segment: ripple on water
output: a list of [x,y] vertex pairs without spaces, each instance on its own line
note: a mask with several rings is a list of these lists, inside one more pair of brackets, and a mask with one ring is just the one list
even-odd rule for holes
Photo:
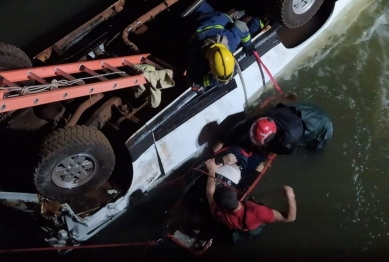
[[[302,64],[292,74],[281,76],[281,86],[293,86],[302,101],[308,101],[320,104],[330,112],[334,121],[334,138],[328,153],[323,155],[323,159],[331,159],[333,168],[328,180],[332,182],[322,195],[331,202],[332,208],[337,211],[338,217],[334,218],[338,224],[328,226],[329,231],[333,230],[328,237],[337,235],[336,228],[340,228],[352,239],[346,244],[350,247],[358,247],[365,252],[378,243],[384,243],[383,238],[389,236],[387,225],[389,218],[388,204],[389,194],[381,192],[389,182],[387,174],[389,167],[388,131],[389,127],[389,7],[389,1],[377,1],[363,13],[356,24],[350,28],[347,34],[341,34],[333,36],[315,54]],[[313,169],[319,170],[328,168],[325,161],[320,160],[310,165]],[[302,175],[309,180],[308,172]],[[320,201],[313,196],[311,201]],[[321,190],[312,183],[314,189]]]

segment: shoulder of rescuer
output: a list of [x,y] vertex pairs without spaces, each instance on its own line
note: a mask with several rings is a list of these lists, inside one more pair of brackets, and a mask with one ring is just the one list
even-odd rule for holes
[[[187,73],[187,77],[189,84],[194,86],[198,85],[206,88],[213,86],[223,85],[227,83],[236,75],[237,67],[235,63],[235,59],[232,53],[236,50],[240,43],[245,48],[252,46],[250,33],[246,24],[241,21],[236,21],[233,23],[229,23],[225,27],[220,25],[213,25],[198,29],[197,35],[192,46],[196,50],[191,50],[191,54],[189,58],[189,63]],[[217,36],[224,38],[223,44],[217,42],[212,45],[199,45],[199,41],[201,43]],[[196,62],[199,58],[203,62]]]
[[[262,205],[260,205],[250,201],[246,201],[245,205],[247,209],[246,220],[246,224],[247,228],[251,230],[257,228],[263,224],[276,222],[275,216],[272,209]],[[221,223],[225,225],[230,229],[245,230],[243,221],[244,213],[244,208],[242,204],[240,209],[235,212],[231,213],[224,212],[219,210],[217,206],[214,201],[214,203],[210,205],[212,215]]]
[[283,155],[288,155],[292,154],[295,147],[300,140],[304,132],[304,129],[300,113],[293,107],[289,107],[282,104],[278,104],[277,107],[264,114],[259,114],[247,119],[239,121],[229,131],[220,133],[219,139],[223,144],[230,145],[236,145],[245,149],[253,149],[249,134],[252,126],[257,120],[263,117],[268,117],[275,121],[277,129],[275,136],[271,141],[266,143],[267,148],[270,152]]
[[322,108],[316,105],[308,103],[291,103],[290,106],[294,106],[301,113],[302,119],[304,126],[304,134],[301,140],[302,144],[308,147],[313,147],[313,149],[322,149],[326,147],[327,141],[331,139],[333,135],[333,126],[332,121],[328,113]]

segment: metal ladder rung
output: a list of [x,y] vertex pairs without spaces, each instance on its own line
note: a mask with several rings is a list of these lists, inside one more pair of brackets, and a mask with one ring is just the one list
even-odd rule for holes
[[19,87],[19,85],[8,80],[2,76],[0,76],[0,80],[1,86],[15,87]]
[[142,61],[144,63],[146,63],[150,65],[155,67],[156,69],[160,70],[164,70],[165,68],[151,60],[147,58],[142,58],[141,62]]
[[130,66],[128,67],[134,68],[134,64],[133,64],[125,59],[122,60],[123,65]]
[[[103,62],[102,65],[103,68],[108,69],[113,72],[119,72],[122,71],[117,68],[112,66],[105,62]],[[119,75],[122,77],[128,77],[129,75],[125,73],[120,73]]]
[[30,71],[29,70],[28,75],[29,78],[38,82],[41,84],[46,84],[49,83],[42,78],[33,73],[33,72]]
[[[65,78],[68,80],[73,81],[73,80],[77,80],[76,78],[65,72],[59,68],[56,68],[55,71],[56,74]],[[75,82],[76,85],[81,85],[84,83],[80,82]]]
[[99,74],[83,65],[80,66],[80,71],[85,72],[93,76],[97,76],[98,79],[102,81],[107,81],[108,79],[102,76],[99,76],[98,77]]

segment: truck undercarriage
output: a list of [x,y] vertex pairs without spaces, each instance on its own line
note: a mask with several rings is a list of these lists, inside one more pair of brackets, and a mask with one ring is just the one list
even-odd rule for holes
[[[127,199],[129,189],[133,183],[133,163],[149,146],[192,116],[236,87],[234,83],[229,84],[223,92],[212,89],[200,96],[194,92],[188,92],[184,74],[187,62],[190,38],[195,30],[194,22],[189,13],[200,1],[192,2],[174,0],[154,1],[157,6],[130,23],[125,11],[131,4],[120,0],[105,11],[30,60],[20,49],[1,43],[0,48],[6,55],[0,58],[1,77],[0,122],[3,134],[1,143],[7,150],[2,151],[2,161],[6,163],[3,174],[10,178],[0,183],[0,197],[5,205],[28,213],[45,233],[44,238],[53,246],[74,245],[91,237],[96,227],[114,219],[128,207],[129,203],[144,192],[137,190]],[[323,0],[298,1],[294,0],[282,0],[276,6],[263,4],[267,8],[249,15],[259,15],[267,19],[269,25],[261,32],[267,36],[254,42],[259,53],[265,53],[278,43],[274,40],[281,21],[290,28],[301,26],[315,14],[322,4]],[[138,96],[134,92],[141,86],[148,84],[143,74],[134,68],[138,64],[150,66],[157,71],[171,70],[174,75],[174,88],[163,89],[161,103],[156,107],[150,107],[150,97],[147,91]],[[218,10],[224,11],[233,16],[240,8],[231,9],[221,1],[209,1]],[[244,71],[253,58],[246,58],[240,50],[236,56]],[[306,10],[305,20],[298,21],[288,11]],[[162,175],[149,178],[146,185],[166,176],[162,170]],[[196,108],[187,116],[184,112],[189,104]],[[151,137],[146,144],[143,140],[145,136]],[[249,1],[245,8],[252,7],[253,3]],[[33,68],[32,64],[48,68]],[[58,65],[64,63],[73,63],[73,70],[70,64]],[[180,112],[181,118],[175,118]]]

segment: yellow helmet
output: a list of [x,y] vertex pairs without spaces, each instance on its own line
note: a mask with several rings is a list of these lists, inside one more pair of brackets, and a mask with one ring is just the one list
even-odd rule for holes
[[206,56],[209,62],[210,67],[213,75],[218,81],[225,82],[229,81],[233,76],[235,64],[234,57],[230,50],[222,44],[213,44],[207,51]]

